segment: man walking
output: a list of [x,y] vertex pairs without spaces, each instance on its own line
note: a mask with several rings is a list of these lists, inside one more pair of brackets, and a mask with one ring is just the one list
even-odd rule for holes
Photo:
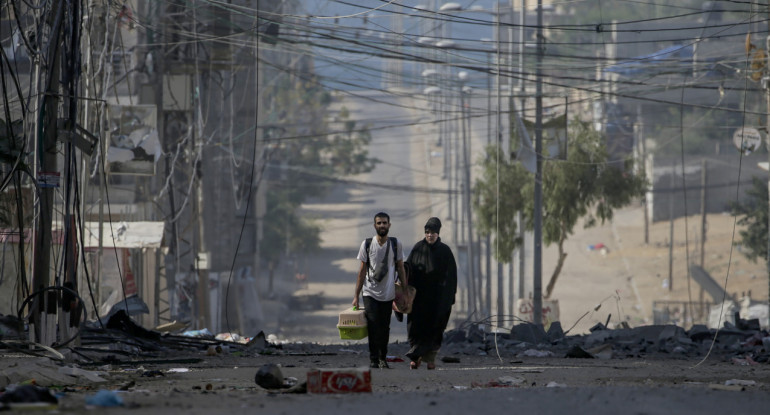
[[363,292],[364,314],[367,322],[370,359],[370,368],[389,368],[386,359],[392,309],[392,302],[395,297],[395,286],[396,270],[401,281],[405,285],[404,255],[401,242],[395,238],[387,237],[391,225],[389,215],[381,211],[374,216],[375,237],[364,240],[361,245],[357,258],[361,263],[357,278],[354,298],[352,304],[355,309],[359,306],[359,298]]

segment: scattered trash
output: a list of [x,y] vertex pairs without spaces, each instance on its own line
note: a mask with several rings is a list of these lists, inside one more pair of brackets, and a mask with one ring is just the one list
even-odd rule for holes
[[190,372],[190,369],[188,368],[171,368],[166,371],[169,373],[185,373]]
[[283,387],[283,375],[278,365],[274,364],[265,364],[256,372],[255,379],[256,384],[266,389],[278,389]]
[[467,386],[457,385],[458,386],[453,386],[454,389],[459,390],[467,390],[468,388]]
[[524,379],[521,379],[521,382],[517,382],[519,378],[502,377],[485,383],[477,382],[471,382],[471,388],[495,388],[516,387],[525,381]]
[[370,369],[360,368],[352,369],[318,369],[312,370],[307,373],[307,390],[311,393],[349,393],[372,392],[371,377]]
[[387,362],[404,362],[404,359],[401,358],[396,356],[392,356],[388,355],[386,358]]
[[186,337],[207,338],[214,338],[214,335],[206,328],[202,328],[204,329],[194,330],[189,330],[182,333],[181,335]]
[[564,388],[568,386],[566,384],[558,383],[554,381],[550,381],[546,386],[548,388]]
[[730,379],[732,380],[729,380],[725,381],[725,385],[728,386],[734,385],[745,386],[755,386],[756,382],[752,380]]
[[731,360],[732,363],[736,365],[747,366],[752,365],[756,365],[759,363],[755,361],[749,356],[744,357],[746,358],[740,358],[736,357],[732,359]]
[[21,385],[7,391],[0,396],[0,409],[7,407],[11,409],[20,408],[55,408],[58,403],[58,399],[51,392],[48,388],[34,385]]
[[156,370],[152,370],[148,371],[144,371],[141,375],[141,377],[161,377],[165,376],[162,371]]
[[599,251],[601,255],[605,256],[608,254],[609,250],[603,243],[599,243],[592,245],[588,245],[588,251]]
[[247,341],[248,340],[236,333],[231,333],[227,332],[229,333],[221,333],[216,335],[215,338],[216,340],[232,342],[239,343],[246,343]]
[[92,406],[105,407],[115,407],[124,405],[123,399],[118,394],[113,391],[107,390],[99,390],[96,394],[86,398],[86,405]]
[[440,360],[445,363],[460,363],[460,359],[456,357],[448,356],[442,356]]

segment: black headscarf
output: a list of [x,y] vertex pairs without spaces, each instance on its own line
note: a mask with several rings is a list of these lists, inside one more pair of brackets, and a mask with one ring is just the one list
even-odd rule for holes
[[419,298],[422,291],[425,295],[431,292],[438,310],[448,310],[454,302],[457,285],[457,269],[455,259],[449,247],[438,238],[435,243],[430,244],[424,239],[416,243],[406,261],[410,267],[409,283],[417,288]]

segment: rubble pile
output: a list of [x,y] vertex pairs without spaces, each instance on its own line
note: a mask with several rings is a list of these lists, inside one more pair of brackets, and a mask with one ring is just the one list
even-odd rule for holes
[[466,327],[445,332],[442,355],[479,355],[496,353],[502,356],[520,356],[583,358],[612,358],[669,357],[695,358],[704,356],[709,353],[728,359],[748,359],[749,363],[770,363],[770,334],[760,328],[758,320],[743,320],[736,317],[737,324],[726,323],[722,329],[710,329],[704,325],[695,325],[688,330],[675,325],[655,325],[610,329],[601,324],[594,325],[589,334],[567,336],[558,322],[551,323],[547,331],[540,326],[529,323],[517,324],[507,333],[485,331],[485,325],[473,324]]

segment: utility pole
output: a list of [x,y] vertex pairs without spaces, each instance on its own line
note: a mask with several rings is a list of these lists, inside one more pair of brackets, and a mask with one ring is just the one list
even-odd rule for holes
[[[767,107],[768,112],[766,122],[768,130],[769,142],[770,140],[770,77],[767,77],[767,74],[770,69],[770,55],[767,55],[767,61],[765,66],[766,70],[766,79],[765,83]],[[768,214],[768,242],[766,263],[768,280],[768,305],[770,308],[770,214]],[[770,211],[770,146],[768,146],[768,203],[768,208]],[[770,34],[766,37],[766,51],[770,51]],[[770,19],[768,22],[768,31],[770,32]]]
[[671,165],[671,178],[670,182],[669,205],[670,224],[669,228],[669,254],[668,277],[668,285],[669,291],[673,291],[673,267],[674,223],[674,204],[675,180],[676,160],[674,158]]
[[533,273],[533,323],[539,326],[542,325],[542,204],[542,165],[543,161],[542,154],[542,123],[543,114],[542,91],[543,32],[543,15],[542,0],[538,0],[537,13],[537,38],[536,42],[537,48],[536,81],[536,112],[535,135],[536,168],[534,198],[534,232]]
[[[50,39],[46,62],[48,70],[44,86],[45,90],[42,104],[44,129],[43,146],[34,157],[39,157],[41,170],[45,173],[53,173],[57,171],[57,161],[58,115],[60,91],[60,71],[61,55],[60,42],[61,28],[65,13],[64,2],[56,2],[57,6],[55,12],[50,13],[47,23],[50,27]],[[33,282],[31,292],[37,292],[50,286],[50,265],[52,230],[52,220],[54,197],[54,189],[50,187],[43,187],[39,193],[39,225],[36,231],[35,238]],[[41,293],[37,300],[39,306],[32,309],[32,321],[34,325],[34,341],[44,344],[50,344],[53,339],[49,339],[46,333],[46,326],[50,324],[42,318],[41,313],[49,314],[50,309],[43,309],[49,296]]]
[[[498,153],[503,153],[502,155],[506,160],[509,156],[509,151],[505,151],[504,143],[502,139],[501,126],[501,86],[500,79],[501,65],[500,42],[501,33],[500,32],[500,25],[501,13],[500,4],[497,2],[495,15],[496,17],[496,51],[497,55],[496,70],[497,73],[496,78],[497,97],[496,116],[496,136]],[[498,259],[497,264],[497,280],[499,284],[503,277],[503,265]],[[500,198],[503,196],[498,194],[497,197]],[[497,213],[499,221],[499,208]],[[500,289],[498,284],[498,290]]]
[[[524,117],[524,111],[526,104],[526,98],[525,94],[526,90],[524,75],[524,57],[525,41],[524,43],[527,4],[527,0],[521,0],[521,12],[519,16],[519,57],[518,61],[519,67],[519,88],[521,103],[520,108],[522,120]],[[521,242],[518,252],[518,273],[519,277],[518,290],[518,298],[521,299],[525,298],[524,292],[525,292],[526,246],[526,233],[524,227],[523,213],[519,210],[516,215],[517,226]],[[512,297],[510,302],[515,303]]]
[[707,210],[706,206],[707,200],[707,183],[708,179],[707,164],[705,157],[702,161],[701,170],[701,187],[702,185],[701,194],[701,232],[700,255],[700,267],[703,269],[705,257],[705,250],[707,223]]

